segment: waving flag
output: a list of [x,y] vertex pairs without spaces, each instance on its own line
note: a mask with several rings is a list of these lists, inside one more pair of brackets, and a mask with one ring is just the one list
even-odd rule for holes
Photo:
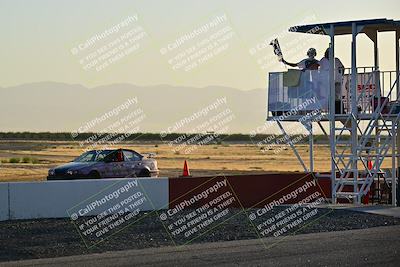
[[283,59],[282,51],[281,50],[278,39],[275,39],[271,41],[270,44],[273,48],[274,50],[274,54],[278,56],[279,61],[282,61]]

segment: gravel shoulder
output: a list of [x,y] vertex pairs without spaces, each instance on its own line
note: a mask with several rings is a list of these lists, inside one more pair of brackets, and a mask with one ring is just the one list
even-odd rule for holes
[[[75,226],[70,219],[49,219],[0,222],[0,262],[30,259],[47,258],[98,253],[114,251],[163,247],[175,245],[156,213],[151,213],[138,222],[128,227],[93,247],[87,248]],[[319,209],[327,214],[293,234],[303,234],[373,228],[374,227],[400,225],[400,219],[391,217],[344,210],[329,210]],[[243,212],[237,211],[237,215],[221,224],[197,239],[193,240],[190,244],[225,241],[258,239],[259,235],[254,231]]]

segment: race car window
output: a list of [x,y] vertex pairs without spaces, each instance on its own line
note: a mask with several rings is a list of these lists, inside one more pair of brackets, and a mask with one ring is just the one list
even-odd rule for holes
[[107,155],[104,159],[104,161],[109,162],[118,162],[123,161],[123,157],[121,155],[121,151],[115,151]]
[[94,161],[95,157],[96,157],[96,153],[92,151],[88,152],[87,152],[83,154],[74,160],[74,162],[89,162]]
[[126,159],[129,161],[136,161],[141,160],[141,159],[140,155],[131,151],[124,150],[124,154]]
[[100,150],[102,151],[97,151],[97,156],[96,161],[101,161],[111,152],[108,150]]

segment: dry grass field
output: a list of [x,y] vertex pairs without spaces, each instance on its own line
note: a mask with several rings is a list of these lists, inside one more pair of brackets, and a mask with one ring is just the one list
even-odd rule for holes
[[[193,176],[212,176],[216,174],[234,174],[280,172],[295,172],[303,170],[290,147],[272,149],[264,151],[254,144],[234,144],[230,143],[218,145],[212,144],[198,147],[187,154],[180,152],[176,152],[176,148],[162,143],[125,143],[118,146],[135,150],[141,153],[155,152],[161,177],[168,177],[179,176],[182,171],[184,160],[188,160],[190,171]],[[69,162],[84,152],[84,148],[80,147],[79,142],[49,141],[7,141],[1,140],[0,145],[0,181],[34,181],[45,180],[49,168]],[[315,145],[315,171],[329,171],[330,166],[328,145]],[[297,145],[304,159],[308,159],[308,145]],[[9,163],[11,158],[26,159],[27,163]]]

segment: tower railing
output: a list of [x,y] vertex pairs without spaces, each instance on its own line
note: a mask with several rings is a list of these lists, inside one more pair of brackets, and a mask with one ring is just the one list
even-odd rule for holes
[[[331,140],[332,160],[335,167],[331,175],[333,186],[332,199],[334,203],[339,199],[343,198],[360,203],[362,197],[368,194],[374,182],[382,173],[382,166],[387,158],[392,158],[392,165],[391,176],[396,175],[395,158],[397,157],[395,140],[400,116],[399,92],[396,90],[399,79],[395,71],[381,71],[372,67],[358,67],[357,72],[357,89],[354,97],[351,93],[351,69],[342,69],[340,79],[334,78],[338,81],[335,86],[336,88],[340,83],[340,94],[339,105],[335,105],[334,124],[334,136],[330,136]],[[268,119],[277,121],[280,128],[285,135],[287,134],[280,121],[302,122],[305,127],[306,123],[301,119],[308,114],[316,111],[324,116],[319,117],[321,121],[329,121],[329,100],[330,92],[329,73],[325,71],[291,71],[291,75],[286,72],[275,72],[269,74],[268,108]],[[313,170],[313,167],[307,168],[293,144],[290,145],[306,171]],[[350,104],[355,97],[357,111],[353,112]],[[312,146],[312,126],[307,128],[311,135],[310,144]],[[310,165],[313,166],[313,156],[310,154]],[[323,132],[328,136],[320,122],[318,122]],[[388,181],[394,178],[386,176]],[[351,127],[354,122],[357,127]],[[339,74],[339,69],[334,71]]]
[[[297,86],[290,86],[286,84],[294,81],[285,82],[285,75],[289,72],[273,72],[269,74],[268,107],[268,117],[270,118],[295,109],[302,112],[295,113],[298,115],[305,111],[312,111],[318,109],[324,114],[328,114],[329,110],[328,104],[329,90],[329,75],[328,71],[310,70],[305,71],[296,71],[300,74]],[[358,82],[357,93],[358,112],[361,116],[371,114],[384,104],[386,105],[382,111],[384,114],[389,112],[390,104],[398,99],[394,91],[390,90],[396,83],[396,71],[381,71],[377,70],[373,67],[360,67],[356,69]],[[343,104],[340,106],[340,110],[336,110],[336,114],[347,114],[351,113],[351,107],[350,103],[351,99],[350,87],[351,81],[351,68],[345,68],[343,77],[340,79],[341,89],[341,100]],[[306,100],[313,99],[315,97],[316,103],[305,105]],[[296,120],[296,115],[285,116],[287,120]]]

